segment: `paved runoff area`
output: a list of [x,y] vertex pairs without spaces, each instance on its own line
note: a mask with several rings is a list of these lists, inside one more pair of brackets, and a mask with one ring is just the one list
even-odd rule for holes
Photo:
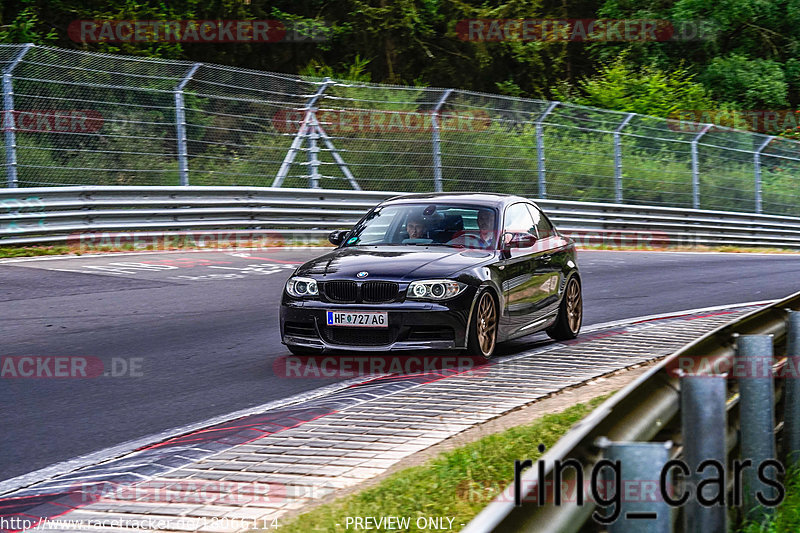
[[[385,356],[378,367],[386,372],[361,377],[317,395],[148,445],[135,451],[47,479],[32,481],[28,486],[0,496],[0,530],[11,531],[35,527],[59,531],[233,531],[274,528],[283,515],[330,494],[378,476],[400,460],[477,425],[562,390],[615,371],[663,357],[705,333],[755,308],[739,307],[683,316],[654,319],[590,331],[572,342],[546,344],[529,351],[481,365],[467,357],[434,357],[430,366],[424,356]],[[322,356],[301,358],[288,357],[280,363],[283,372],[310,375],[333,371],[357,373],[365,369],[362,356]]]

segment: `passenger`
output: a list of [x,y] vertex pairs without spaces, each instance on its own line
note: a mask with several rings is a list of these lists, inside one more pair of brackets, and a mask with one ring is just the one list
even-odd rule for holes
[[427,228],[424,220],[420,217],[416,216],[412,216],[407,220],[406,230],[408,234],[408,239],[421,239],[426,238]]
[[479,211],[477,218],[477,222],[479,229],[479,235],[482,242],[481,247],[490,248],[495,245],[495,215],[493,210],[483,209]]

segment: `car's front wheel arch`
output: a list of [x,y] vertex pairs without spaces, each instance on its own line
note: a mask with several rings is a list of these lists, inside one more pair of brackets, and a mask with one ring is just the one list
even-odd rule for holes
[[[470,311],[466,337],[466,350],[469,355],[488,359],[493,356],[499,337],[499,326],[501,313],[500,308],[500,300],[496,291],[491,285],[487,284],[480,287],[473,301]],[[487,334],[491,336],[491,341],[487,343]],[[487,297],[491,302],[491,307],[487,303]],[[489,325],[487,331],[487,322]]]

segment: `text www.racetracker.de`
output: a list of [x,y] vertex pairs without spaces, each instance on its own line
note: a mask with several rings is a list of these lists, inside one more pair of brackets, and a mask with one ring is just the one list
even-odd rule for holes
[[30,529],[37,530],[58,530],[74,528],[89,529],[118,528],[136,530],[171,529],[197,529],[214,526],[235,529],[277,529],[279,526],[277,518],[264,519],[250,519],[219,517],[184,517],[172,519],[155,518],[139,519],[77,519],[73,520],[44,518],[39,521],[17,517],[0,517],[0,529],[13,531]]

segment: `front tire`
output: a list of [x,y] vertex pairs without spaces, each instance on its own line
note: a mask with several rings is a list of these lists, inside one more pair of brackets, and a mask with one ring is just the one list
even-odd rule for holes
[[498,319],[497,302],[488,289],[480,295],[474,310],[468,334],[467,354],[471,356],[477,356],[488,360],[493,356],[496,345],[498,326]]
[[546,332],[553,340],[569,340],[577,337],[582,324],[582,293],[580,283],[576,277],[571,277],[567,283],[559,308],[556,321]]

